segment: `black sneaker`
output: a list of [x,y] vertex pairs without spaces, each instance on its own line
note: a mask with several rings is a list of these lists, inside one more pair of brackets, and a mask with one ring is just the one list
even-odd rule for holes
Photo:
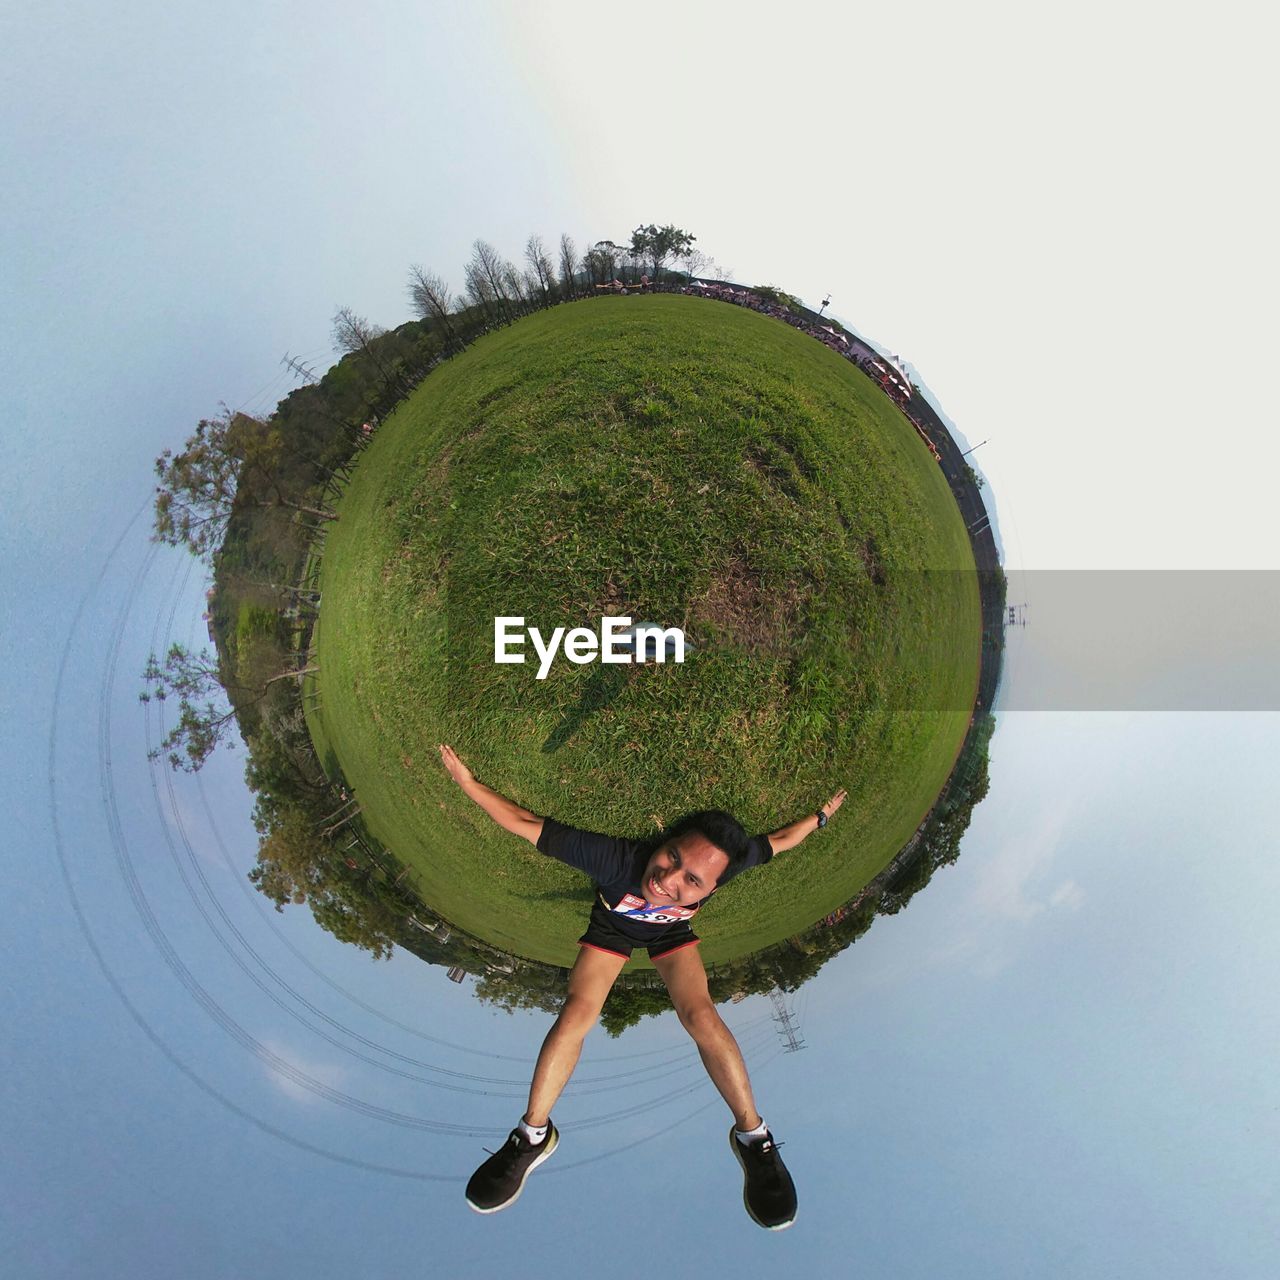
[[729,1135],[730,1145],[744,1173],[744,1204],[750,1217],[760,1226],[775,1231],[786,1229],[794,1222],[797,1208],[797,1197],[792,1179],[781,1159],[771,1133],[760,1140],[745,1144],[739,1141],[733,1125]]
[[558,1143],[558,1132],[553,1124],[549,1123],[547,1135],[541,1143],[534,1145],[517,1129],[513,1130],[504,1145],[478,1168],[469,1181],[466,1190],[466,1199],[469,1206],[478,1213],[494,1213],[515,1202],[521,1194],[526,1179],[530,1172],[550,1157]]

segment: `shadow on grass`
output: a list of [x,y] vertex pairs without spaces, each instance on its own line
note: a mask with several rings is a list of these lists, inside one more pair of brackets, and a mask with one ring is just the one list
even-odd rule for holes
[[554,753],[569,741],[589,718],[610,704],[621,692],[626,682],[626,667],[619,665],[605,665],[601,664],[587,681],[577,705],[567,712],[560,724],[548,735],[541,748],[544,753]]

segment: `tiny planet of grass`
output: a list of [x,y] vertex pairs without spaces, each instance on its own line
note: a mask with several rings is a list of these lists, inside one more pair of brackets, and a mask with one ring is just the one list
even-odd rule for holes
[[[497,827],[444,773],[436,744],[449,741],[481,780],[535,812],[595,831],[646,837],[695,808],[729,809],[753,832],[770,831],[812,812],[842,786],[849,797],[827,829],[726,886],[696,917],[707,962],[732,960],[796,934],[857,893],[901,848],[939,795],[964,737],[976,695],[981,633],[976,573],[966,531],[943,474],[903,414],[855,366],[802,333],[755,312],[680,294],[605,298],[545,310],[484,338],[432,373],[378,430],[350,480],[323,549],[317,674],[309,690],[309,725],[322,758],[354,787],[367,829],[403,864],[422,899],[457,927],[518,956],[570,965],[593,898],[588,880]],[[523,616],[527,627],[599,629],[605,615],[682,627],[690,644],[685,661],[623,665],[555,660],[541,681],[537,666],[494,663],[494,618]]]

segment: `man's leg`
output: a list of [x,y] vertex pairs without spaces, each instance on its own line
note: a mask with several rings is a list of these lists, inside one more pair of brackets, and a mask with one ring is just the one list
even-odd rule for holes
[[667,987],[681,1021],[696,1043],[708,1074],[734,1114],[735,1125],[729,1135],[730,1146],[744,1173],[744,1205],[750,1217],[760,1226],[773,1230],[782,1230],[793,1224],[798,1206],[794,1184],[779,1154],[772,1136],[757,1113],[743,1058],[735,1040],[710,999],[705,970],[696,946],[690,945],[652,959]]
[[745,1064],[735,1039],[723,1021],[710,997],[705,969],[696,946],[685,947],[653,959],[653,964],[666,985],[681,1023],[694,1040],[708,1074],[733,1113],[737,1128],[745,1132],[756,1128],[762,1123],[756,1109]]
[[585,1037],[598,1020],[604,1003],[627,957],[583,945],[570,975],[567,998],[541,1049],[531,1085],[525,1120],[528,1125],[538,1127],[547,1124],[552,1109],[576,1067]]
[[[476,1170],[467,1184],[466,1200],[475,1211],[490,1214],[510,1206],[521,1194],[526,1178],[555,1151],[559,1138],[549,1114],[575,1068],[584,1038],[598,1019],[602,1006],[627,957],[584,946],[571,972],[567,998],[542,1047],[535,1070],[524,1123],[512,1132],[506,1143]],[[544,1132],[535,1135],[528,1130],[545,1128]]]

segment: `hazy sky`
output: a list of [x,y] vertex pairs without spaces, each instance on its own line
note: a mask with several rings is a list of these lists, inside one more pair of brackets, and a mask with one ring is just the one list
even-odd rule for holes
[[1276,843],[1272,808],[1280,719],[1264,714],[1006,713],[992,745],[992,785],[955,867],[827,968],[796,1000],[808,1048],[782,1055],[768,1002],[752,998],[730,1013],[802,1196],[795,1229],[767,1237],[743,1215],[724,1111],[670,1015],[590,1047],[558,1116],[566,1142],[511,1212],[483,1220],[462,1206],[461,1182],[513,1122],[548,1016],[493,1014],[412,958],[377,966],[318,932],[304,913],[274,914],[243,880],[255,847],[238,755],[219,759],[196,781],[149,768],[137,673],[158,641],[200,637],[203,582],[183,557],[147,545],[152,460],[223,402],[265,412],[291,385],[278,361],[286,351],[326,364],[336,306],[391,326],[408,317],[405,272],[419,262],[458,284],[476,236],[517,257],[527,236],[626,239],[637,222],[678,222],[742,282],[780,284],[908,359],[970,442],[995,494],[1009,563],[1021,568],[1280,569],[1271,508],[1275,413],[1265,395],[1276,330],[1273,23],[1261,8],[948,6],[466,4],[48,5],[0,15],[0,276],[6,466],[0,476],[3,774],[11,825],[0,1137],[5,1153],[0,1229],[6,1273],[21,1276],[290,1276],[597,1271],[592,1248],[681,1275],[794,1268],[891,1276],[1270,1276],[1277,1268]]

